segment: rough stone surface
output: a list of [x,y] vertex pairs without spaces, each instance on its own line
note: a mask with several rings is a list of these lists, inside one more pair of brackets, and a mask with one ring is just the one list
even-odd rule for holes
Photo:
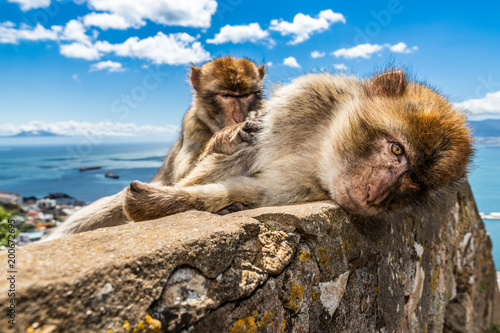
[[[157,220],[98,230],[21,248],[17,250],[16,326],[8,325],[5,310],[11,300],[7,298],[8,280],[0,279],[1,332],[202,332],[495,332],[495,324],[500,324],[500,299],[491,252],[491,242],[480,219],[469,186],[465,185],[452,200],[430,210],[424,215],[385,220],[362,219],[351,217],[331,202],[318,202],[291,206],[262,208],[221,216],[200,212],[188,212]],[[0,256],[1,262],[8,262],[5,250]]]

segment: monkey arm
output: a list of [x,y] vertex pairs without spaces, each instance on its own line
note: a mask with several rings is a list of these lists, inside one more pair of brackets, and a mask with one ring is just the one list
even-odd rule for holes
[[165,186],[161,187],[136,181],[131,183],[130,187],[126,191],[124,210],[128,218],[136,222],[154,219],[194,209],[212,212],[217,212],[235,203],[241,203],[251,207],[256,205],[264,190],[257,178],[242,176],[232,177],[218,183],[183,187],[172,186]]

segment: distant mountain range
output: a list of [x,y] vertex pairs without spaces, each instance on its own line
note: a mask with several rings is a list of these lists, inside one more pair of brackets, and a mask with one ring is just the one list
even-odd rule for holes
[[[500,137],[500,119],[486,119],[488,120],[476,121],[469,121],[472,130],[475,137]],[[30,131],[23,131],[9,137],[62,137],[64,136],[52,132],[41,130],[32,130]]]
[[486,119],[488,120],[476,121],[469,121],[474,137],[500,137],[500,119]]
[[17,134],[10,136],[13,137],[60,137],[63,135],[56,134],[48,131],[40,130],[33,130],[29,131],[23,131]]

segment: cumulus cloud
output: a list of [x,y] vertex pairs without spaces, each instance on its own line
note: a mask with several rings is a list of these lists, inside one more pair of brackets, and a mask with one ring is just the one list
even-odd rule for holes
[[54,41],[58,40],[62,31],[62,26],[53,26],[49,29],[44,28],[42,25],[38,24],[33,28],[23,24],[18,30],[15,24],[9,21],[7,21],[0,23],[0,43],[5,44],[19,44],[20,41],[36,41],[49,40]]
[[219,33],[216,34],[213,39],[207,39],[206,43],[215,44],[221,44],[229,42],[233,43],[233,44],[249,42],[256,43],[269,37],[269,33],[261,29],[260,25],[257,23],[253,23],[246,25],[239,25],[233,26],[227,25],[221,28]]
[[109,72],[107,73],[114,72],[122,72],[126,69],[123,68],[121,63],[108,60],[109,61],[104,61],[90,65],[90,72],[95,71],[99,71],[106,70]]
[[136,37],[132,37],[128,39],[123,43],[115,44],[111,44],[108,42],[98,42],[93,46],[98,52],[107,53],[113,53],[118,56],[136,58],[149,60],[155,64],[164,64],[175,65],[186,64],[191,62],[196,63],[210,59],[210,54],[205,50],[200,42],[194,37],[186,33],[177,33],[166,35],[159,31],[157,35],[143,39]]
[[148,60],[155,64],[161,64],[176,65],[206,61],[210,58],[210,54],[205,50],[200,42],[195,38],[186,33],[176,33],[167,35],[158,31],[157,35],[143,39],[136,37],[131,37],[122,43],[112,44],[106,41],[98,41],[94,44],[74,43],[60,46],[60,53],[66,57],[79,58],[90,60],[98,60],[106,54],[113,54],[117,56],[135,58]]
[[339,49],[331,53],[333,55],[337,57],[341,57],[349,59],[358,58],[362,58],[369,59],[375,53],[381,52],[382,50],[387,49],[395,53],[410,53],[418,49],[417,45],[409,49],[405,43],[401,42],[394,45],[386,44],[382,45],[365,43],[367,44],[361,44],[351,48],[345,48]]
[[335,64],[333,65],[336,70],[343,71],[347,70],[347,66],[345,64],[341,63],[337,64]]
[[171,125],[160,126],[144,125],[140,126],[129,123],[100,122],[96,123],[71,121],[48,123],[41,121],[33,121],[27,124],[17,125],[7,124],[0,129],[0,135],[14,135],[24,131],[45,131],[60,135],[73,136],[105,136],[110,137],[129,136],[177,136],[180,127]]
[[22,11],[27,11],[32,9],[49,7],[50,5],[51,0],[8,0],[8,2],[20,4],[19,5]]
[[459,103],[455,103],[455,106],[464,110],[470,113],[470,118],[474,120],[493,119],[500,119],[500,91],[495,92],[487,93],[484,98],[474,99],[470,99],[466,101]]
[[410,47],[409,49],[406,43],[402,42],[399,43],[391,46],[390,44],[386,44],[384,45],[390,49],[390,51],[397,53],[410,53],[419,49],[417,48],[419,47],[415,46],[410,49]]
[[312,52],[311,53],[311,57],[314,58],[320,58],[325,56],[325,52],[314,51]]
[[293,36],[293,40],[287,44],[293,45],[301,43],[309,39],[312,34],[326,31],[332,24],[340,22],[342,23],[346,23],[345,17],[342,14],[333,12],[331,9],[321,11],[315,18],[308,15],[305,15],[301,13],[296,14],[292,22],[288,22],[281,19],[279,20],[272,20],[269,29],[280,32],[282,36],[291,35]]
[[283,60],[283,65],[284,65],[295,68],[299,68],[301,67],[298,63],[296,59],[292,56],[288,57]]
[[92,26],[101,28],[103,30],[113,29],[120,30],[125,30],[129,28],[139,28],[145,25],[146,22],[142,21],[130,20],[130,18],[124,17],[117,14],[101,13],[97,13],[93,12],[83,17],[83,21],[86,26]]
[[361,44],[351,48],[344,48],[336,50],[331,54],[337,57],[342,57],[350,59],[353,58],[357,58],[361,57],[366,59],[370,58],[373,53],[380,52],[384,47],[380,45],[366,43],[368,44]]
[[114,28],[118,25],[122,30],[131,27],[137,28],[146,24],[145,20],[149,20],[155,23],[170,26],[179,26],[203,28],[208,28],[211,24],[211,18],[217,8],[217,2],[214,0],[147,0],[135,1],[131,0],[127,1],[119,0],[86,0],[92,9],[112,15],[113,23],[105,22],[106,16],[95,15],[88,19],[88,25],[98,26],[104,29]]
[[73,43],[69,44],[65,44],[60,46],[60,53],[64,56],[70,58],[78,58],[88,60],[99,60],[102,54],[98,50],[94,45],[90,45],[82,43]]
[[65,26],[62,32],[61,40],[66,41],[74,41],[82,43],[90,43],[91,41],[90,37],[86,33],[86,29],[81,21],[75,20],[70,20]]
[[9,21],[0,23],[0,43],[9,44],[18,44],[22,41],[72,41],[87,44],[91,43],[91,37],[86,34],[86,30],[83,24],[77,20],[71,20],[64,26],[59,26],[57,25],[51,26],[49,30],[38,23],[34,28],[22,23],[17,29],[15,24]]

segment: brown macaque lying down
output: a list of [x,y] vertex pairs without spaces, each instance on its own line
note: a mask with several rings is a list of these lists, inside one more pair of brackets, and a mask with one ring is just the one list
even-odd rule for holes
[[[124,209],[130,220],[143,221],[194,209],[215,212],[236,210],[244,206],[253,208],[329,199],[333,200],[351,214],[369,216],[381,216],[414,208],[422,208],[450,193],[465,179],[469,162],[473,153],[471,136],[463,114],[438,93],[423,84],[409,81],[402,71],[384,73],[367,80],[342,75],[318,74],[304,75],[277,89],[263,107],[260,129],[255,135],[256,141],[252,143],[245,142],[232,154],[207,154],[191,172],[175,186],[155,186],[135,181],[127,188]],[[213,137],[214,141],[229,137],[236,128],[227,127]]]

